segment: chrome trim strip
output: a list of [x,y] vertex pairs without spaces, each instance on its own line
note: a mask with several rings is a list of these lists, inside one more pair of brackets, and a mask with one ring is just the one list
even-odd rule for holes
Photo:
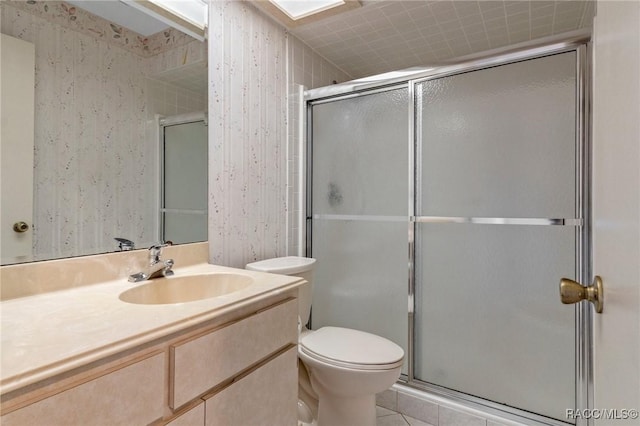
[[462,58],[461,62],[454,64],[437,64],[431,67],[422,68],[418,67],[354,80],[340,84],[305,91],[305,100],[312,101],[355,93],[378,88],[384,85],[390,85],[425,79],[475,70],[537,57],[574,49],[590,40],[591,34],[587,31],[578,31],[571,34],[564,34],[521,44],[517,46],[485,53],[482,57],[474,57]]
[[161,208],[161,212],[166,213],[177,213],[182,214],[201,215],[206,215],[208,211],[204,210],[180,209],[162,208]]
[[183,124],[195,122],[204,121],[206,126],[207,113],[203,111],[194,112],[164,117],[159,120],[161,126],[167,126]]
[[395,216],[373,215],[335,215],[319,214],[315,214],[311,217],[315,220],[325,220],[356,221],[364,221],[387,222],[406,222],[410,221],[409,217],[405,216]]
[[384,87],[362,91],[357,93],[347,94],[340,96],[336,96],[329,98],[325,98],[317,100],[309,100],[309,103],[313,105],[318,105],[335,101],[348,99],[355,98],[362,96],[370,95],[395,90],[402,89],[406,88],[406,82],[400,82],[400,84],[396,83],[384,86]]
[[415,201],[415,210],[412,215],[416,216],[423,210],[422,199],[423,188],[422,187],[423,166],[422,162],[423,156],[423,140],[422,142],[423,126],[422,120],[423,108],[422,102],[423,94],[423,86],[412,81],[411,83],[415,88],[415,107],[416,105],[415,116],[415,169],[414,174],[416,182],[414,195]]
[[311,218],[313,194],[312,188],[313,176],[313,119],[312,121],[313,113],[311,103],[306,103],[306,161],[307,167],[306,174],[307,178],[306,183],[306,210],[305,214],[306,220],[306,257],[313,257],[312,248],[312,223]]
[[[590,280],[594,275],[592,251],[593,247],[592,214],[593,162],[592,153],[592,70],[593,46],[590,41],[586,46],[586,53],[584,57],[584,97],[583,110],[581,116],[583,120],[582,127],[584,128],[583,155],[584,166],[582,172],[584,177],[583,188],[583,216],[584,225],[582,231],[584,237],[583,244],[583,273]],[[582,324],[588,326],[584,333],[589,339],[588,346],[585,356],[588,363],[586,369],[588,376],[585,383],[587,398],[585,408],[595,408],[594,395],[594,351],[595,339],[593,334],[594,330],[594,311],[583,305],[587,313]],[[596,419],[589,419],[589,426],[594,425]]]
[[164,171],[165,167],[165,156],[164,152],[165,142],[165,137],[164,126],[162,123],[165,118],[156,113],[155,118],[156,123],[157,137],[158,162],[159,166],[155,175],[158,177],[158,210],[157,209],[158,222],[157,237],[158,241],[165,241],[164,228],[164,216],[161,211],[165,203],[165,196],[164,192],[165,184],[165,175]]
[[[576,229],[576,276],[578,282],[591,282],[592,277],[591,248],[591,196],[591,161],[590,156],[591,148],[589,127],[590,123],[590,84],[589,62],[591,46],[579,46],[576,53],[576,216],[584,218],[585,226]],[[576,409],[583,409],[593,408],[593,339],[592,335],[593,325],[593,312],[590,306],[581,305],[576,307]],[[590,426],[595,424],[593,419],[577,419],[576,426]]]
[[580,227],[583,223],[583,219],[555,218],[501,218],[479,217],[456,217],[434,216],[396,216],[374,215],[354,215],[314,214],[311,219],[319,220],[364,221],[393,222],[442,223],[471,224],[504,225],[524,225],[547,226],[571,226]]
[[429,216],[415,216],[415,221],[419,223],[455,223],[501,225],[527,225],[546,226],[550,225],[559,226],[574,226],[578,227],[582,225],[582,219],[569,219],[539,218],[500,218],[478,217],[451,217]]
[[416,194],[415,190],[416,180],[415,167],[416,157],[415,150],[416,144],[415,125],[416,121],[415,108],[415,85],[411,82],[407,82],[408,94],[408,171],[408,213],[409,217],[408,230],[408,302],[407,357],[408,377],[413,379],[414,373],[414,340],[415,318],[415,223],[413,219],[416,213],[415,204],[415,200]]
[[304,101],[304,86],[300,85],[296,85],[297,109],[296,113],[299,120],[300,124],[296,130],[298,139],[297,143],[299,151],[299,156],[297,160],[299,169],[298,172],[298,202],[299,210],[296,222],[298,227],[297,234],[298,246],[297,255],[304,256],[306,251],[306,240],[307,236],[306,229],[307,214],[306,207],[306,192],[308,187],[307,182],[308,178],[307,171],[307,140],[305,131],[307,118],[306,113],[306,105]]

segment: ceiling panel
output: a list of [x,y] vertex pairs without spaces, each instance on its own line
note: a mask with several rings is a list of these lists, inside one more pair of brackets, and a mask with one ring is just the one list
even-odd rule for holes
[[66,0],[71,4],[119,25],[123,26],[144,36],[150,36],[169,27],[168,25],[132,7],[121,1],[109,0]]
[[492,0],[472,1],[460,0],[420,1],[385,0],[381,1],[363,1],[360,8],[292,29],[291,32],[323,56],[354,78],[363,77],[414,66],[429,66],[458,57],[584,28],[591,28],[595,7],[594,1],[496,1]]

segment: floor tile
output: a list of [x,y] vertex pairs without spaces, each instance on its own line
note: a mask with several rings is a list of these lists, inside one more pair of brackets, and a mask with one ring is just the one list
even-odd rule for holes
[[407,423],[411,426],[433,426],[433,425],[411,417],[406,415],[402,415]]
[[486,426],[486,420],[466,413],[451,409],[446,407],[440,406],[439,409],[439,426]]
[[402,415],[398,414],[388,415],[390,416],[377,417],[377,426],[408,426],[408,424],[405,420]]
[[376,416],[379,417],[387,416],[397,414],[399,413],[396,412],[383,407],[377,406],[376,407]]

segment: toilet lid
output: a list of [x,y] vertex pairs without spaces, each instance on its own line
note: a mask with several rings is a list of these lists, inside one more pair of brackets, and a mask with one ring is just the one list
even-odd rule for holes
[[317,259],[304,257],[288,256],[287,257],[273,258],[247,264],[245,269],[256,271],[282,274],[286,275],[290,275],[311,270]]
[[368,333],[351,329],[336,327],[324,327],[303,337],[300,341],[300,349],[307,355],[336,365],[364,369],[383,369],[394,368],[403,363],[404,351],[400,346],[382,337]]

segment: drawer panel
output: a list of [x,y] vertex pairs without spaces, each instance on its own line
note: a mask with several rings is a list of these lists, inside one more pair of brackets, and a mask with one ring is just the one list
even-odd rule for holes
[[193,408],[169,422],[165,426],[203,426],[205,421],[205,405],[203,401],[202,403]]
[[293,426],[297,425],[297,401],[298,383],[297,360],[297,347],[293,347],[269,362],[205,400],[205,425],[212,426],[231,425],[274,426],[272,425]]
[[297,343],[297,299],[293,299],[184,343],[170,346],[172,372],[171,379],[170,404],[172,408],[176,409],[280,349],[290,343]]
[[18,425],[33,425],[44,424],[52,426],[59,425],[119,425],[148,424],[162,417],[165,403],[162,390],[165,382],[165,353],[151,357],[52,396],[2,416],[1,421],[3,426]]

